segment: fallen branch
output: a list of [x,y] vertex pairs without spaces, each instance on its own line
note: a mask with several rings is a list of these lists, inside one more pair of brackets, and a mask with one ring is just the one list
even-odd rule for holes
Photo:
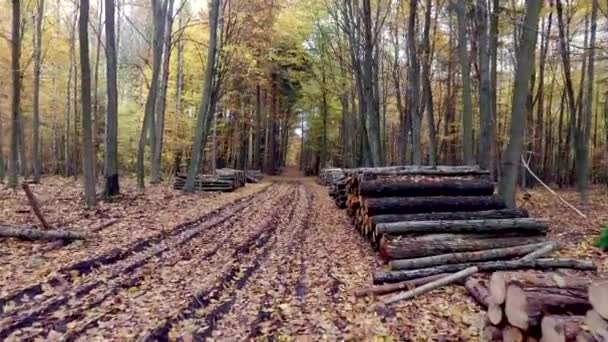
[[520,258],[520,260],[525,261],[529,261],[537,259],[548,254],[549,254],[555,250],[559,249],[560,245],[556,242],[550,242],[545,245],[537,250],[530,253]]
[[103,229],[104,229],[116,223],[120,221],[117,219],[113,219],[106,222],[93,227],[89,230],[92,233],[96,233]]
[[354,292],[355,297],[362,297],[370,295],[381,295],[399,291],[404,290],[409,290],[415,288],[416,286],[420,286],[449,275],[450,274],[439,274],[432,276],[396,283],[367,287],[358,288]]
[[389,304],[394,303],[398,301],[410,299],[422,294],[429,292],[437,288],[447,285],[451,284],[467,277],[478,272],[479,270],[477,266],[473,266],[434,281],[409,291],[394,295],[387,298],[383,300],[384,304]]
[[37,200],[34,194],[27,183],[21,183],[22,187],[25,193],[29,203],[32,208],[34,212],[34,213],[39,220],[43,228],[47,229],[51,228],[49,224],[48,224],[41,211]]
[[61,239],[66,240],[85,239],[86,235],[78,232],[63,230],[42,230],[26,227],[22,227],[0,226],[0,237],[11,237],[30,240],[54,240]]

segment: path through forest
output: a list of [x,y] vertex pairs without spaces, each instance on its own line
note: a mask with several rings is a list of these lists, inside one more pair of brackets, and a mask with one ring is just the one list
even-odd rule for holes
[[5,276],[2,291],[0,322],[0,339],[32,341],[37,340],[174,340],[180,336],[185,341],[207,337],[225,341],[252,340],[268,336],[278,339],[300,337],[322,338],[330,340],[382,336],[418,336],[399,330],[407,326],[401,318],[351,295],[354,288],[369,283],[369,273],[380,264],[371,249],[355,232],[342,212],[338,211],[323,188],[311,179],[297,178],[281,178],[257,186],[220,205],[188,223],[164,228],[162,232],[121,242],[99,253],[73,253],[76,257],[44,266],[57,269],[43,277]]

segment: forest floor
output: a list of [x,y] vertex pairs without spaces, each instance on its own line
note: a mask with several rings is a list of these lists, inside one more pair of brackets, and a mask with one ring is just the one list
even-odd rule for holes
[[[38,197],[44,214],[51,225],[85,232],[92,227],[114,219],[118,222],[103,229],[89,239],[64,246],[53,243],[27,242],[10,239],[0,240],[0,340],[40,341],[67,340],[89,341],[110,340],[206,340],[223,341],[273,340],[476,341],[483,313],[460,286],[446,287],[387,309],[372,298],[357,299],[351,294],[356,287],[371,285],[371,272],[383,266],[369,245],[354,230],[344,212],[337,209],[324,189],[311,178],[278,177],[225,194],[184,194],[164,185],[149,187],[143,195],[137,195],[133,180],[123,180],[123,194],[112,203],[101,202],[96,210],[85,210],[82,205],[78,180],[50,177],[31,187]],[[591,194],[591,205],[584,209],[589,218],[583,220],[542,189],[531,191],[531,199],[521,204],[535,216],[551,220],[551,236],[566,245],[560,254],[593,259],[603,271],[608,271],[608,259],[591,245],[602,224],[608,222],[608,189],[597,187]],[[32,224],[37,222],[21,190],[16,192],[2,188],[0,192],[0,224]],[[577,204],[577,193],[563,190],[562,196]]]

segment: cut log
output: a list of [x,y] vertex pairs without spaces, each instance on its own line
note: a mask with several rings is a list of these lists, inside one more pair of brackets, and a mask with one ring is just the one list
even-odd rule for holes
[[489,292],[493,302],[500,304],[505,303],[507,285],[514,284],[523,287],[549,287],[573,289],[583,291],[588,288],[592,280],[579,277],[567,276],[555,273],[541,273],[541,274],[526,272],[494,272],[490,278],[489,285]]
[[370,217],[372,224],[397,222],[412,221],[420,221],[459,220],[492,219],[499,219],[520,218],[529,217],[529,213],[524,209],[499,209],[495,210],[476,211],[458,212],[439,212],[416,214],[393,214],[379,215]]
[[433,256],[419,258],[405,259],[393,259],[389,263],[391,270],[403,270],[423,268],[439,265],[463,263],[477,261],[496,260],[512,258],[522,256],[544,247],[547,243],[538,243],[502,248],[471,252],[467,252],[444,254]]
[[488,232],[493,233],[514,231],[526,235],[536,235],[545,234],[548,226],[545,220],[530,218],[517,218],[513,219],[497,219],[475,220],[443,221],[421,221],[384,223],[376,225],[377,234],[385,234],[400,235],[420,233],[434,233],[438,232],[451,233],[483,233]]
[[580,331],[576,338],[576,342],[597,342],[597,341],[589,332],[585,331]]
[[465,180],[451,179],[440,182],[424,181],[416,182],[393,180],[364,180],[359,183],[358,195],[368,197],[393,197],[440,196],[491,196],[494,192],[494,183],[488,180],[480,179]]
[[450,274],[439,274],[431,276],[398,283],[388,284],[377,286],[359,288],[354,291],[354,295],[357,297],[362,297],[370,295],[381,295],[394,292],[405,290],[409,290],[415,288],[416,286],[420,286],[449,275]]
[[510,325],[506,325],[502,330],[502,341],[505,342],[524,342],[524,336],[522,332],[519,328]]
[[389,304],[404,300],[410,299],[438,288],[443,286],[448,285],[463,279],[469,276],[478,272],[478,268],[474,266],[460,271],[442,278],[436,280],[431,282],[409,291],[393,295],[383,300],[384,304]]
[[600,280],[592,283],[589,287],[589,299],[595,311],[602,317],[608,321],[608,280]]
[[437,196],[435,197],[398,197],[368,198],[365,202],[366,213],[371,216],[387,214],[408,214],[438,212],[450,212],[473,211],[503,209],[507,207],[504,202],[499,196]]
[[604,341],[608,341],[608,322],[602,318],[597,311],[593,310],[589,310],[585,318],[585,323],[588,327],[592,335],[596,340],[604,342]]
[[402,166],[376,167],[360,168],[352,170],[352,171],[358,174],[387,175],[399,174],[400,175],[426,175],[449,176],[474,175],[488,175],[490,171],[483,170],[478,166],[423,166],[406,165]]
[[533,251],[521,258],[521,260],[534,260],[547,255],[558,249],[559,249],[560,245],[556,242],[549,242],[542,247],[537,250]]
[[589,303],[584,292],[565,291],[564,289],[546,288],[523,289],[522,287],[515,285],[508,285],[505,306],[505,316],[510,324],[525,331],[539,326],[543,314],[568,312],[575,314],[584,314],[590,307]]
[[469,267],[476,266],[483,272],[529,269],[549,269],[566,268],[584,270],[595,270],[596,268],[593,262],[573,259],[539,259],[531,261],[512,260],[502,261],[493,261],[472,263],[454,264],[444,265],[427,268],[401,271],[379,272],[374,273],[373,278],[374,284],[388,283],[404,281],[433,275],[441,273],[446,273],[457,272]]
[[44,217],[40,209],[39,203],[34,194],[27,183],[22,183],[22,187],[25,193],[29,203],[33,210],[36,217],[37,217],[41,224],[43,228],[47,229],[51,228]]
[[464,286],[475,300],[482,306],[487,308],[489,305],[489,293],[487,287],[483,285],[480,280],[473,277],[469,277],[464,283]]
[[524,245],[524,244],[539,243],[546,240],[542,237],[516,237],[494,238],[486,239],[481,236],[477,239],[473,238],[469,235],[458,239],[426,239],[423,237],[418,238],[384,239],[381,240],[379,248],[380,255],[386,260],[395,259],[402,259],[429,256],[452,253],[469,252],[509,247]]
[[542,318],[541,329],[543,342],[574,342],[581,331],[581,325],[584,320],[584,316],[574,316],[552,315],[547,315]]
[[481,337],[481,341],[486,342],[494,342],[501,341],[503,340],[502,335],[502,331],[498,327],[491,325],[486,325],[482,330]]
[[504,316],[503,310],[501,306],[490,301],[487,310],[487,315],[488,319],[491,323],[495,325],[499,325],[503,320]]
[[60,239],[67,240],[84,239],[86,236],[83,234],[78,232],[63,230],[41,230],[28,227],[20,227],[4,226],[0,226],[0,237],[11,237],[29,240],[55,240]]

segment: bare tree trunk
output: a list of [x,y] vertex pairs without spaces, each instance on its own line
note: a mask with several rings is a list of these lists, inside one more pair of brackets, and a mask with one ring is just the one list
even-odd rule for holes
[[533,68],[534,54],[537,40],[538,22],[540,10],[542,6],[542,0],[530,0],[526,2],[526,11],[523,25],[526,29],[522,31],[521,40],[519,43],[517,53],[517,60],[513,90],[511,122],[510,139],[503,157],[503,161],[502,176],[499,185],[499,192],[509,207],[515,207],[515,196],[518,171],[524,143],[523,139],[525,128],[525,120],[527,95],[529,91],[529,83]]
[[374,31],[372,20],[371,0],[362,0],[362,13],[363,35],[364,46],[363,71],[362,76],[364,93],[366,104],[366,124],[370,159],[372,166],[379,166],[383,165],[383,157],[381,153],[381,147],[380,128],[379,115],[376,104],[377,100],[374,90],[374,61],[373,54],[375,42]]
[[40,182],[42,164],[41,166],[40,143],[40,85],[41,67],[42,31],[42,25],[44,13],[44,0],[37,0],[36,3],[35,28],[34,43],[34,62],[33,117],[33,178],[35,182]]
[[493,164],[493,147],[494,135],[492,111],[491,87],[489,45],[488,46],[489,39],[487,30],[488,26],[487,2],[484,0],[477,0],[478,43],[479,45],[478,51],[479,75],[479,94],[478,99],[480,111],[480,129],[478,135],[479,150],[478,161],[479,165],[484,169],[489,169]]
[[91,77],[89,55],[89,42],[88,35],[89,13],[89,0],[80,0],[79,32],[80,57],[81,73],[81,91],[82,113],[82,126],[83,148],[82,153],[83,163],[84,179],[85,201],[88,208],[96,206],[95,171],[95,157],[96,155],[92,137],[91,100]]
[[[138,146],[136,167],[137,179],[137,187],[139,191],[143,191],[145,187],[144,180],[144,158],[146,142],[146,138],[149,133],[149,139],[152,152],[158,143],[156,133],[155,114],[156,100],[158,93],[158,84],[162,58],[165,21],[165,13],[167,6],[167,0],[158,1],[152,0],[152,5],[154,28],[152,53],[153,51],[152,74],[150,81],[150,87],[146,101],[144,118]],[[153,180],[160,179],[160,171],[157,165],[152,161],[151,176]],[[152,160],[154,153],[151,153]]]
[[413,165],[422,165],[421,144],[421,120],[419,111],[420,105],[419,90],[420,92],[420,70],[416,48],[417,44],[415,28],[416,24],[417,0],[411,0],[409,3],[409,10],[408,25],[407,40],[409,56],[409,67],[408,71],[409,76],[408,99],[408,109],[412,124],[411,128],[412,138]]
[[21,5],[20,0],[12,0],[12,8],[11,61],[12,89],[11,116],[11,137],[8,186],[14,189],[17,185],[18,181],[18,134],[20,110],[21,84],[20,56],[21,48],[21,35],[20,31],[21,13]]
[[461,67],[462,89],[462,98],[463,106],[462,110],[463,124],[463,155],[465,164],[470,165],[474,163],[473,152],[473,134],[472,105],[470,79],[470,71],[469,58],[467,50],[466,25],[466,0],[453,0],[457,16],[458,24],[458,50]]
[[[93,84],[92,121],[93,143],[97,151],[99,145],[98,134],[100,121],[99,118],[99,70],[101,54],[101,44],[103,25],[103,0],[99,0],[98,5],[98,17],[96,33],[96,43],[94,67],[93,78]],[[97,172],[99,163],[95,155],[95,160],[96,170],[95,175],[97,180]]]
[[431,84],[431,67],[433,55],[430,42],[430,30],[432,6],[432,0],[427,0],[425,8],[425,21],[423,35],[423,44],[422,48],[424,57],[423,72],[423,105],[426,109],[427,115],[427,123],[429,135],[429,165],[436,165],[437,153],[437,143],[435,122],[434,113],[433,94]]
[[118,132],[118,101],[117,78],[117,58],[115,28],[115,7],[114,0],[105,0],[105,25],[106,47],[106,79],[107,105],[105,120],[105,139],[104,172],[105,181],[104,192],[104,197],[109,198],[113,196],[118,195],[120,191],[118,169],[118,144],[117,140]]
[[157,142],[154,146],[152,158],[153,168],[158,171],[152,175],[151,183],[155,184],[161,181],[162,150],[164,134],[165,119],[166,99],[170,69],[171,43],[173,20],[173,12],[174,0],[168,0],[168,4],[166,8],[166,16],[164,32],[163,47],[164,49],[162,53],[163,58],[162,67],[162,77],[161,79],[159,93],[156,99],[156,132]]
[[192,192],[194,189],[195,178],[199,171],[200,161],[202,150],[209,127],[210,126],[206,123],[210,121],[209,117],[213,115],[214,105],[213,95],[216,64],[218,28],[220,5],[221,0],[212,0],[209,23],[210,31],[210,39],[208,49],[205,83],[201,103],[198,111],[196,131],[195,132],[195,139],[192,147],[191,158],[188,175],[183,191]]

